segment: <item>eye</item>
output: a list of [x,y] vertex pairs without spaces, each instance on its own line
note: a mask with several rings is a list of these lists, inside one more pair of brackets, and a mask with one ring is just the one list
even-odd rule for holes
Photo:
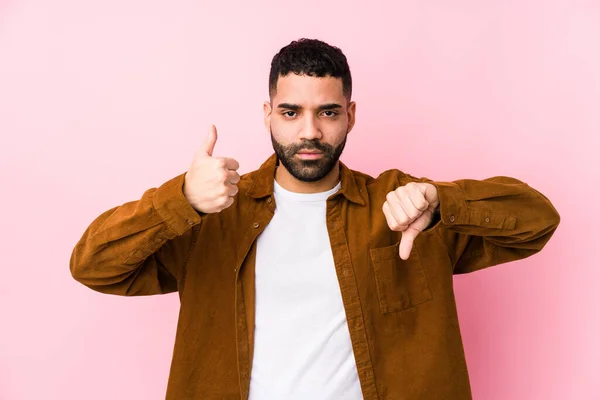
[[[325,113],[327,117],[333,117],[337,115],[338,115],[338,113],[334,111],[330,110],[325,110],[324,113]],[[327,114],[328,113],[330,114]]]
[[[287,111],[282,114],[284,115],[291,118],[295,116],[296,112],[294,111]],[[290,113],[294,114],[295,115],[290,115]]]

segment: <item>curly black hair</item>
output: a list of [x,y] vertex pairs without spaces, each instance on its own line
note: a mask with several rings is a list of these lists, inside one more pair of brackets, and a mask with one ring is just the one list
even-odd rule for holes
[[346,57],[338,47],[332,46],[318,39],[312,39],[302,38],[294,41],[282,48],[272,59],[269,80],[269,93],[270,97],[274,96],[276,92],[278,78],[285,76],[292,72],[300,75],[304,74],[306,75],[320,77],[329,76],[342,79],[343,95],[350,101],[352,92],[352,82],[350,70]]

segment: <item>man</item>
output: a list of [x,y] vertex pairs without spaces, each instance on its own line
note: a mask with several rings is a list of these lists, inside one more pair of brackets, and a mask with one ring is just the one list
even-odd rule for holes
[[234,158],[212,156],[218,133],[213,125],[187,172],[145,192],[141,198],[106,211],[90,224],[73,251],[69,266],[75,279],[98,292],[129,296],[179,292],[181,306],[166,399],[178,399],[472,399],[452,287],[452,276],[531,256],[542,249],[559,225],[560,216],[545,195],[515,178],[499,176],[482,180],[464,179],[447,183],[414,177],[397,169],[384,171],[376,178],[348,168],[339,158],[355,121],[356,104],[351,99],[351,74],[342,51],[319,40],[299,39],[282,48],[272,61],[269,83],[270,101],[264,103],[264,118],[275,152],[256,170],[240,176],[238,163]]

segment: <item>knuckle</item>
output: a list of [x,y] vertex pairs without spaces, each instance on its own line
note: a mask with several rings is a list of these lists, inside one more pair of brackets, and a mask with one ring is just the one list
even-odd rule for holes
[[233,204],[233,199],[232,197],[228,197],[225,201],[222,206],[223,209],[225,209],[229,207]]
[[217,174],[217,178],[219,182],[226,182],[227,180],[227,175],[225,171],[221,171]]

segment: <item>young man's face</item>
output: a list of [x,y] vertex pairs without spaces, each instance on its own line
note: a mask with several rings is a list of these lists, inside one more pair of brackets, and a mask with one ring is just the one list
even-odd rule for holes
[[[276,93],[270,102],[264,102],[264,113],[265,125],[270,132],[274,149],[281,163],[292,176],[303,182],[313,182],[321,180],[334,168],[343,150],[347,136],[354,124],[355,102],[348,103],[343,91],[341,78],[325,77],[315,77],[291,73],[278,79]],[[301,154],[306,152],[318,154]]]

